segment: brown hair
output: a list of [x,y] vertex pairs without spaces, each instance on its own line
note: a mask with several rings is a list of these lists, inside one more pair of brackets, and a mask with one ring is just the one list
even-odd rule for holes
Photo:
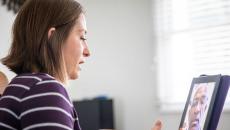
[[[83,11],[82,6],[75,0],[27,0],[19,11],[14,22],[13,29],[13,36],[12,45],[9,53],[6,57],[2,59],[3,64],[17,74],[24,73],[40,72],[47,73],[57,78],[64,83],[66,80],[66,72],[63,58],[62,51],[63,44],[67,38],[72,28],[75,24],[79,16]],[[52,34],[48,39],[48,32],[51,27],[55,27],[55,30]]]

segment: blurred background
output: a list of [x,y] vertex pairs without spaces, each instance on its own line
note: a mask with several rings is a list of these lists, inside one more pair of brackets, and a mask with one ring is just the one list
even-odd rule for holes
[[[88,32],[87,37],[91,55],[82,67],[81,75],[79,79],[71,82],[67,88],[73,101],[78,101],[100,97],[105,97],[113,100],[114,122],[116,130],[149,130],[156,119],[161,119],[164,125],[163,130],[174,130],[178,129],[181,117],[192,78],[204,74],[230,74],[230,0],[79,0],[86,9],[86,13]],[[4,57],[8,52],[11,41],[11,26],[16,15],[13,10],[13,4],[11,10],[8,10],[7,4],[0,6],[0,58]],[[230,118],[229,95],[218,125],[218,130],[229,130],[230,126],[229,122]],[[16,76],[0,63],[0,70],[7,74],[9,79]],[[3,2],[8,0],[1,0]]]

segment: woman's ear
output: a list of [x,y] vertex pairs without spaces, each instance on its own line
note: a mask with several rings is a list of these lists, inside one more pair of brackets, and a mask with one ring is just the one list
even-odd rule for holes
[[48,38],[49,40],[51,36],[56,29],[53,27],[51,27],[48,31]]

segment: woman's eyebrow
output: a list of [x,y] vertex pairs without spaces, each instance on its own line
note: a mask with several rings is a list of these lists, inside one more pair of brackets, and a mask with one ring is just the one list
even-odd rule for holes
[[87,30],[83,29],[79,29],[79,32],[84,32],[85,36],[87,34]]

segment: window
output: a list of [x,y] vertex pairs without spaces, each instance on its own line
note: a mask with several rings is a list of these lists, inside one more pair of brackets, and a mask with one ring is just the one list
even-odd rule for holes
[[[230,0],[154,0],[153,4],[154,22],[155,37],[157,42],[158,87],[158,94],[161,110],[178,110],[183,109],[193,76],[194,78],[202,74],[212,75],[215,74],[230,75]],[[228,95],[227,100],[230,105],[230,95]]]

